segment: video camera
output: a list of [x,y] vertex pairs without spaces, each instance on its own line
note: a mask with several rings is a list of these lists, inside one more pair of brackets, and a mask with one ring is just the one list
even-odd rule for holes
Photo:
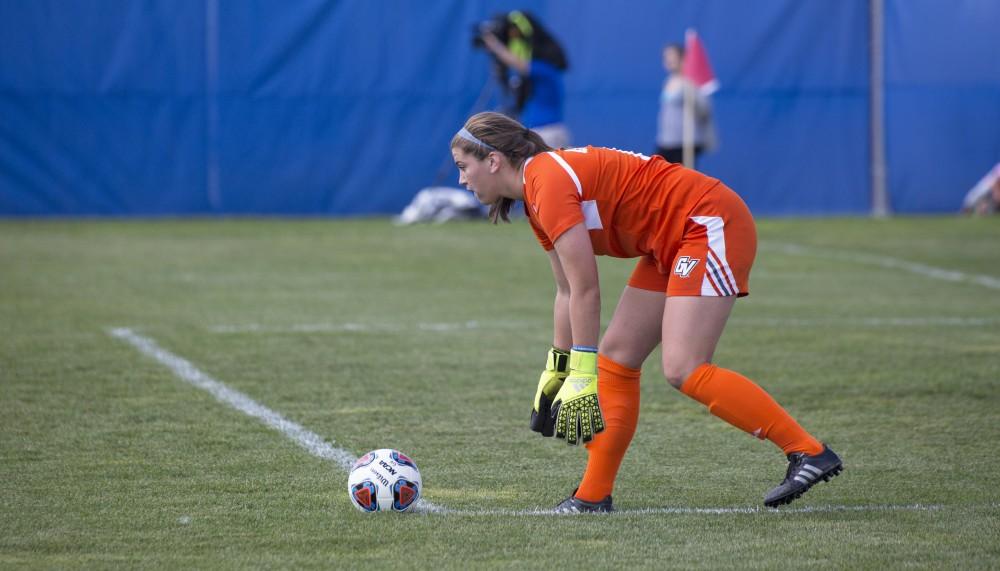
[[487,20],[474,24],[472,30],[472,43],[473,47],[483,49],[485,46],[483,39],[483,35],[487,33],[491,33],[499,39],[502,43],[506,43],[508,39],[508,22],[506,16],[501,14]]
[[[515,11],[508,14],[499,14],[490,19],[474,24],[472,28],[472,44],[474,48],[485,49],[483,34],[492,33],[502,44],[508,44],[512,36],[520,36],[531,45],[531,59],[545,61],[563,71],[568,70],[568,61],[560,44],[549,32],[531,13]],[[527,21],[526,32],[520,32],[517,26],[512,22],[510,14],[515,14]]]

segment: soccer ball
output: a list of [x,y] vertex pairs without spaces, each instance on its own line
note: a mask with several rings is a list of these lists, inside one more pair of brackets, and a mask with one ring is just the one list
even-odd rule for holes
[[421,475],[415,463],[405,455],[394,449],[378,449],[365,454],[352,465],[348,480],[348,492],[353,505],[362,512],[392,511],[403,512],[411,508],[419,499],[422,489]]

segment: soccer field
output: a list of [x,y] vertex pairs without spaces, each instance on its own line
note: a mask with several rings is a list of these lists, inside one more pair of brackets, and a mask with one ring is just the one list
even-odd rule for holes
[[[317,568],[805,568],[995,568],[1000,566],[1000,475],[994,463],[1000,444],[1000,219],[944,218],[763,220],[749,298],[739,301],[714,360],[756,380],[844,459],[845,472],[780,510],[762,508],[763,494],[783,478],[786,463],[777,448],[734,429],[665,384],[656,351],[644,369],[639,427],[615,489],[616,514],[565,516],[544,514],[578,484],[586,452],[527,430],[531,400],[551,337],[552,281],[546,258],[523,221],[496,228],[482,222],[399,228],[385,220],[63,221],[0,222],[0,567]],[[428,507],[414,514],[361,514],[348,502],[344,462],[373,448],[400,448],[420,465]],[[600,260],[605,324],[632,267],[632,261]]]

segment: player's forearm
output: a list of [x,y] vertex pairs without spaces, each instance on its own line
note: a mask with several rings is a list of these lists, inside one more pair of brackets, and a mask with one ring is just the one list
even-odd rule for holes
[[572,344],[576,346],[582,346],[597,347],[600,333],[600,289],[596,285],[583,289],[579,288],[572,290],[570,295],[569,310],[572,333]]
[[553,346],[560,349],[568,350],[572,347],[573,343],[570,315],[570,296],[568,291],[557,291],[555,298],[553,310]]

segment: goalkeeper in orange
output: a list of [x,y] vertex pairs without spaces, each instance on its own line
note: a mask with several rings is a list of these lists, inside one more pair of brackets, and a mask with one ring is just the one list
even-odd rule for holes
[[[764,504],[772,508],[795,500],[819,481],[829,480],[843,469],[840,457],[800,426],[763,388],[737,372],[712,364],[712,357],[737,297],[747,296],[749,273],[757,250],[754,220],[741,198],[720,181],[654,156],[596,147],[552,150],[539,136],[505,115],[487,112],[472,116],[450,142],[461,183],[488,206],[493,223],[506,219],[514,201],[521,200],[533,231],[548,256],[556,286],[553,314],[553,342],[534,397],[530,425],[534,431],[588,447],[588,461],[580,486],[554,509],[559,512],[613,512],[611,493],[618,470],[638,422],[640,367],[656,346],[662,343],[662,366],[667,382],[723,420],[753,436],[775,443],[789,459],[785,479],[765,495]],[[603,336],[599,341],[601,300],[595,254],[639,259]]]

